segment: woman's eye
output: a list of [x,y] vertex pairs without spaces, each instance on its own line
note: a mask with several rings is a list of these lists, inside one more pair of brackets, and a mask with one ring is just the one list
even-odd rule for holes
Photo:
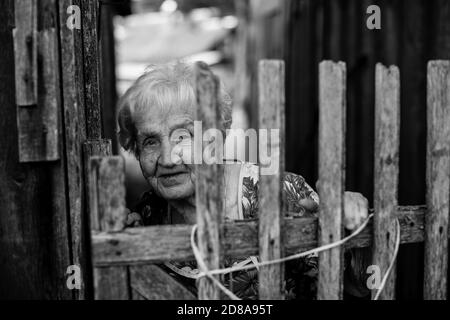
[[144,142],[144,146],[155,146],[157,143],[156,139],[146,139]]

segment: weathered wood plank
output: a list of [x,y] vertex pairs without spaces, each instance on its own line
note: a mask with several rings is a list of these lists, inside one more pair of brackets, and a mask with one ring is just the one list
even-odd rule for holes
[[[15,48],[16,60],[17,123],[19,138],[19,154],[20,162],[34,162],[58,160],[60,156],[59,133],[59,108],[58,97],[59,93],[58,78],[57,35],[54,24],[41,24],[39,32],[37,23],[38,9],[36,1],[21,1],[16,1],[16,23],[17,27],[14,31],[16,42]],[[46,14],[42,9],[40,15]],[[39,9],[43,8],[40,4]]]
[[92,221],[91,229],[113,232],[123,230],[125,226],[126,219],[125,198],[125,191],[124,182],[125,178],[124,167],[124,159],[118,155],[114,157],[91,157],[90,161],[89,172],[91,223]]
[[[72,130],[66,133],[67,135],[66,142],[71,144],[67,146],[68,160],[68,172],[77,175],[78,179],[69,176],[70,181],[75,185],[69,184],[69,188],[77,194],[69,194],[70,208],[72,249],[74,264],[81,266],[83,280],[81,288],[76,297],[78,299],[85,299],[90,297],[92,293],[92,275],[88,261],[89,250],[88,246],[90,242],[85,237],[89,234],[90,226],[90,221],[97,221],[97,220],[86,218],[85,213],[91,213],[89,202],[84,202],[83,190],[86,190],[86,194],[90,193],[88,180],[89,172],[89,159],[94,156],[102,157],[111,156],[111,140],[89,140],[83,144],[81,140],[77,142],[83,147],[83,150],[76,145],[76,141],[82,137],[76,135],[84,126],[84,124],[77,126],[77,125],[71,126]],[[76,163],[76,158],[81,163]],[[76,99],[72,95],[71,100]],[[81,134],[85,137],[85,131]]]
[[[92,157],[89,163],[89,194],[92,229],[110,232],[123,230],[126,220],[125,193],[124,181],[125,177],[124,168],[124,159],[119,156],[117,157]],[[128,282],[128,272],[127,267],[116,267],[96,268],[94,271],[94,299],[129,299]]]
[[[83,156],[85,165],[84,176],[89,178],[90,172],[89,162],[92,157],[103,157],[112,156],[112,146],[110,140],[105,139],[103,140],[90,140],[86,141],[83,145]],[[96,207],[91,209],[90,202],[87,205],[87,212],[90,212],[90,222],[92,225],[88,227],[96,230],[100,229],[98,224]],[[76,224],[75,229],[80,228],[80,230],[85,226],[80,216],[72,222]],[[89,191],[91,187],[88,185],[92,182],[86,180],[86,190]]]
[[[207,164],[203,159],[202,164],[196,164],[195,172],[196,176],[196,202],[198,233],[197,232],[198,245],[205,262],[207,268],[212,269],[216,269],[220,267],[220,239],[224,193],[223,182],[223,165],[217,164]],[[196,63],[196,73],[197,121],[202,121],[203,131],[213,128],[219,128],[220,116],[218,99],[219,85],[218,78],[202,63]],[[220,291],[209,278],[201,278],[198,283],[198,298],[201,300],[211,300],[220,298]],[[194,150],[195,155],[198,153],[203,154],[201,150]],[[220,155],[221,162],[222,155]]]
[[128,274],[127,267],[107,267],[103,268],[94,268],[94,276],[95,298],[97,300],[129,300]]
[[428,300],[441,300],[447,298],[448,241],[450,182],[450,66],[450,61],[430,61],[428,65],[427,90],[427,121],[428,125],[427,142],[427,165],[426,170],[427,196],[427,203],[428,211],[425,217],[424,292],[424,298]]
[[85,105],[86,108],[87,134],[88,139],[101,139],[102,135],[102,119],[100,106],[99,79],[99,63],[100,59],[99,52],[98,22],[99,10],[99,0],[81,0],[82,10],[82,21],[84,57]]
[[[318,190],[320,197],[319,226],[319,244],[324,245],[341,239],[343,234],[343,198],[345,187],[345,153],[346,75],[345,63],[335,63],[328,61],[324,61],[320,64],[319,73],[319,172]],[[341,300],[343,296],[343,249],[337,247],[319,254],[318,299],[335,300]]]
[[[0,299],[72,299],[72,291],[66,287],[66,269],[71,263],[68,226],[65,203],[66,192],[63,160],[50,163],[23,164],[19,162],[17,120],[17,110],[15,90],[15,62],[13,34],[11,29],[14,25],[14,0],[7,0],[1,2],[0,25],[0,43],[2,56],[0,62],[0,144],[4,151],[0,157],[0,200],[1,206],[0,213]],[[55,27],[54,21],[48,18],[54,15],[56,0],[39,0],[38,20],[47,22],[40,30]]]
[[[172,226],[154,226],[143,228],[131,228],[118,232],[112,233],[98,232],[94,231],[92,236],[93,248],[93,262],[95,266],[157,263],[165,261],[186,261],[194,259],[190,242],[191,226],[183,225],[174,225]],[[258,254],[259,248],[258,225],[256,221],[225,223],[223,227],[223,255],[227,257],[246,257]],[[316,248],[318,244],[317,232],[318,228],[318,218],[284,219],[284,246],[285,254],[291,254]],[[396,215],[400,221],[401,231],[401,243],[417,243],[424,241],[424,216],[427,210],[423,207],[398,207]],[[360,248],[372,246],[373,228],[371,221],[361,234],[348,242],[345,248]]]
[[[284,140],[285,131],[284,114],[285,110],[284,63],[279,60],[261,60],[259,66],[258,84],[259,92],[259,121],[260,137],[259,146],[260,176],[258,196],[259,202],[259,255],[261,261],[280,259],[283,255],[283,247],[281,234],[284,210],[283,203],[283,191],[284,155]],[[271,299],[282,300],[284,295],[284,264],[276,264],[259,268],[259,299],[264,300]]]
[[196,300],[196,296],[166,272],[156,265],[144,265],[142,266],[133,266],[129,267],[130,273],[130,288],[131,286],[133,300]]
[[[374,235],[373,264],[379,267],[383,276],[389,267],[394,253],[396,235],[395,212],[398,202],[397,197],[399,169],[400,119],[400,79],[398,67],[393,66],[386,68],[381,64],[377,64],[376,69],[375,129],[374,175]],[[395,283],[396,273],[394,266],[380,296],[381,299],[391,300],[395,299]],[[378,290],[374,289],[371,296],[374,297]]]
[[38,74],[37,70],[38,58],[38,35],[37,31],[38,23],[38,11],[37,0],[16,0],[14,4],[15,6],[15,29],[13,30],[15,58],[16,84],[16,104],[20,106],[32,106],[38,104]]
[[67,197],[71,231],[73,263],[80,266],[82,271],[82,288],[75,294],[76,299],[92,298],[92,272],[86,264],[87,254],[85,239],[86,232],[82,231],[83,224],[82,220],[86,211],[85,188],[87,175],[82,174],[85,166],[87,169],[87,161],[83,161],[83,143],[86,139],[86,125],[84,103],[84,90],[83,73],[84,75],[82,36],[81,31],[76,29],[71,30],[67,25],[67,9],[73,5],[80,5],[80,0],[59,0],[58,4],[59,10],[59,21],[60,59],[63,70],[60,81],[61,87],[63,108],[62,113],[62,128],[61,133],[64,137],[65,146],[64,151],[66,161],[67,181],[68,188]]

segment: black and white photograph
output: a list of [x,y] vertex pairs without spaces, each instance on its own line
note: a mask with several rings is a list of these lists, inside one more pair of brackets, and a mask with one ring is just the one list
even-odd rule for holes
[[314,300],[339,300],[361,303],[372,300],[448,300],[449,294],[450,145],[450,0],[0,0],[0,301],[61,300],[148,300],[150,310],[159,304],[164,316],[148,315],[152,318],[196,319],[244,317],[273,319],[286,302],[294,311]]

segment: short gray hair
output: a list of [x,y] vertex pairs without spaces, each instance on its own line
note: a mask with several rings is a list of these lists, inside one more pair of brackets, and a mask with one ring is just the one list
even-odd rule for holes
[[[118,105],[119,142],[124,149],[138,156],[137,139],[137,134],[135,124],[135,115],[136,111],[143,111],[150,105],[156,105],[162,107],[171,99],[178,99],[181,101],[190,101],[192,109],[196,107],[195,88],[195,77],[193,64],[177,61],[178,62],[155,65],[150,65],[142,76],[141,75],[120,99]],[[221,84],[220,97],[220,109],[222,126],[224,130],[230,128],[232,116],[232,102],[230,97]]]

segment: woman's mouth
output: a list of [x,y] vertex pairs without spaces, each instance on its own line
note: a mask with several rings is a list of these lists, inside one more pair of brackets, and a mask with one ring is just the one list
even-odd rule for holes
[[165,174],[158,177],[158,181],[165,187],[171,187],[175,185],[182,184],[188,177],[188,173],[186,172],[174,172],[176,173]]

